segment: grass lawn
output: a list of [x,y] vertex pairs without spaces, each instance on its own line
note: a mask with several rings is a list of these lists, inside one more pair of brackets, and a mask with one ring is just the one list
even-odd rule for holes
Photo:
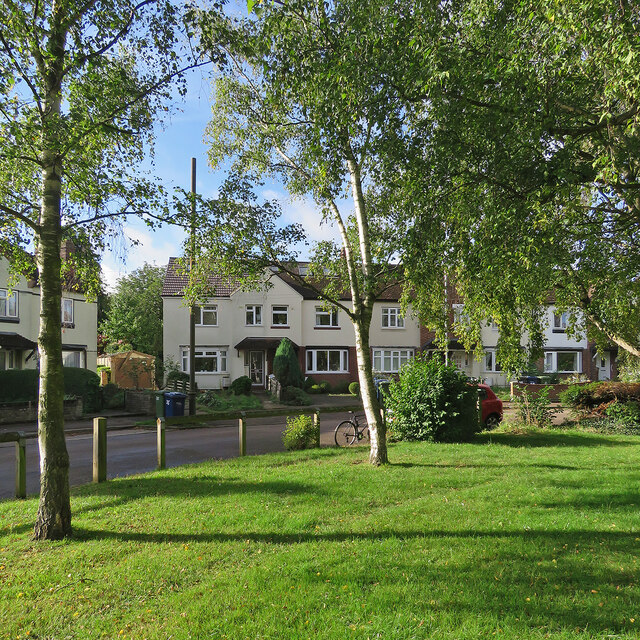
[[523,434],[483,434],[476,443],[465,445],[396,444],[390,447],[391,466],[377,469],[366,464],[366,450],[327,449],[206,463],[73,489],[75,539],[57,543],[32,543],[30,537],[37,500],[0,502],[0,638],[125,638],[334,639],[640,638],[640,438],[554,431]]

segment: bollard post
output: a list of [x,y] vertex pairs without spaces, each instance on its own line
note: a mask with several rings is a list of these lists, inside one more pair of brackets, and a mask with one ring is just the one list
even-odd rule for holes
[[239,456],[246,456],[246,412],[241,412],[241,418],[239,418]]
[[16,484],[16,498],[26,498],[26,440],[21,432],[20,436],[15,444],[16,460],[16,474],[15,478]]
[[157,420],[157,461],[158,469],[166,469],[166,425],[165,418],[159,417]]
[[320,449],[320,410],[317,406],[314,411],[313,418],[313,423],[314,429],[316,433],[316,447]]
[[97,483],[106,481],[107,475],[107,419],[103,417],[99,417],[93,419],[93,482]]

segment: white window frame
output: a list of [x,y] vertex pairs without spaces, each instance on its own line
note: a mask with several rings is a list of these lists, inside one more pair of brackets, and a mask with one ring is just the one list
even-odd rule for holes
[[397,348],[372,348],[372,355],[373,370],[382,373],[398,373],[403,365],[414,357],[416,351],[412,348],[399,349]]
[[8,370],[19,369],[21,363],[20,352],[16,350],[8,350],[0,349],[0,370]]
[[[283,327],[289,327],[289,309],[287,305],[272,305],[271,312],[272,315],[271,320],[272,326]],[[285,322],[276,322],[276,315],[283,315],[284,314],[285,318]]]
[[18,292],[13,290],[10,296],[7,289],[0,289],[0,303],[4,301],[4,312],[0,314],[0,318],[18,318]]
[[[86,368],[85,352],[78,350],[67,350],[63,349],[62,354],[63,362],[63,366],[67,367],[80,368]],[[70,363],[71,359],[77,362]]]
[[[228,347],[201,345],[195,346],[195,373],[198,375],[214,375],[223,373],[227,373],[228,359]],[[189,346],[182,346],[180,352],[181,367],[184,373],[189,373]],[[215,365],[214,370],[198,370],[198,360],[201,360],[212,358]]]
[[[201,305],[203,306],[196,305],[196,326],[218,326],[218,304],[211,304],[209,305]],[[208,314],[214,314],[214,322],[205,322],[205,316]]]
[[404,318],[401,314],[401,307],[382,307],[381,326],[385,329],[402,329],[405,327]]
[[496,353],[497,355],[496,349],[486,349],[485,354],[483,360],[483,371],[487,372],[500,373],[502,372],[502,368],[497,361]]
[[[66,326],[74,324],[74,298],[64,298],[64,296],[61,300],[61,320],[62,324]],[[70,307],[70,315],[68,313]]]
[[[306,350],[305,359],[306,373],[311,374],[317,373],[328,374],[343,374],[349,372],[349,362],[348,349],[336,348],[314,348]],[[340,362],[339,369],[330,370],[330,363],[332,358],[331,353],[339,353],[338,357]],[[325,354],[327,366],[327,369],[318,369],[318,356],[319,352]]]
[[245,326],[262,326],[262,304],[250,304],[245,306]]
[[[330,309],[326,309],[320,306],[315,306],[315,328],[338,327],[338,309],[334,308]],[[326,318],[327,322],[323,322]]]
[[[577,350],[555,351],[548,351],[544,353],[544,373],[582,373],[582,351],[575,349]],[[558,370],[558,355],[565,355],[567,354],[575,354],[575,359],[576,369],[570,370]]]
[[567,330],[568,320],[568,313],[566,312],[561,313],[553,312],[552,323],[552,330],[555,332],[564,332]]

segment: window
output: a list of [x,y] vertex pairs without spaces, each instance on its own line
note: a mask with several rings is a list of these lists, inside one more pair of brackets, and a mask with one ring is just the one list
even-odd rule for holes
[[289,326],[288,315],[288,308],[286,305],[278,306],[273,305],[272,310],[272,326]]
[[378,372],[391,373],[397,373],[403,365],[409,361],[414,355],[414,349],[373,349],[373,369]]
[[251,326],[258,325],[262,325],[262,305],[246,305],[246,325]]
[[19,352],[12,350],[6,350],[0,349],[0,370],[15,369],[20,369],[20,361]]
[[[197,346],[195,349],[195,373],[215,373],[227,371],[227,350],[216,347],[206,346]],[[182,371],[188,373],[189,371],[189,348],[184,346],[181,350],[181,355]]]
[[493,331],[498,331],[499,329],[498,324],[491,318],[490,317],[487,321],[487,328],[489,328]]
[[84,352],[75,350],[73,351],[69,351],[63,350],[62,352],[63,366],[68,367],[83,368],[85,367]]
[[61,321],[64,326],[73,326],[74,320],[74,303],[73,299],[67,298],[62,298],[61,305],[61,314],[62,316]]
[[18,299],[17,292],[13,291],[10,295],[6,289],[0,289],[0,317],[9,318],[18,318]]
[[498,372],[502,371],[501,365],[497,362],[496,358],[496,354],[495,350],[487,350],[485,354],[484,361],[484,371],[491,372]]
[[553,332],[561,332],[566,331],[568,322],[568,314],[565,312],[561,314],[555,313],[553,315]]
[[404,328],[404,319],[401,314],[401,309],[397,307],[382,307],[382,328]]
[[582,359],[582,355],[580,351],[557,351],[553,352],[545,352],[544,361],[544,371],[547,373],[577,373],[581,372]]
[[315,327],[338,327],[338,310],[336,309],[327,310],[322,307],[315,307]]
[[344,373],[348,372],[348,349],[308,349],[306,352],[306,373]]
[[195,321],[197,325],[204,326],[218,326],[217,305],[208,305],[203,307],[197,306],[195,308]]

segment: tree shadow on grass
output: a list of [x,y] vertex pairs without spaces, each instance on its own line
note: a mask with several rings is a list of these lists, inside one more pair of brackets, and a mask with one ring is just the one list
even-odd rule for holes
[[547,431],[549,432],[521,433],[502,433],[486,432],[476,435],[475,442],[479,444],[499,445],[517,448],[553,447],[627,447],[631,445],[640,445],[640,438],[635,442],[630,443],[628,439],[619,439],[573,432]]

